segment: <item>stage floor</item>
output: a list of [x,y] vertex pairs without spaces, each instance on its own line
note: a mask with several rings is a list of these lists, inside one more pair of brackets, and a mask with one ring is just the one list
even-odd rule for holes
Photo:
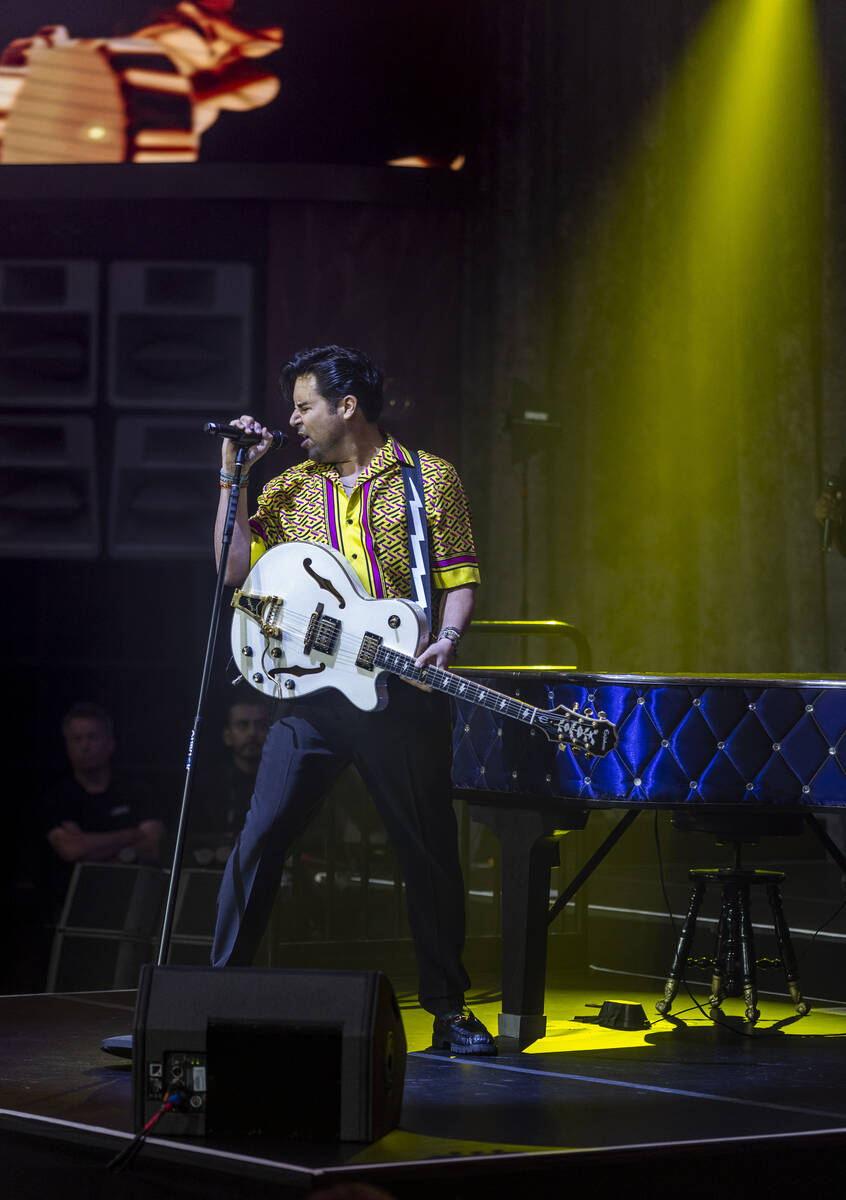
[[[753,1037],[714,1027],[682,991],[675,1003],[676,1024],[658,1018],[648,1031],[627,1033],[575,1021],[573,1017],[596,1015],[596,1006],[609,999],[640,1003],[651,1021],[661,983],[594,970],[562,978],[547,995],[548,1035],[523,1052],[489,1059],[460,1059],[430,1050],[431,1020],[405,991],[398,990],[410,1049],[400,1128],[372,1145],[271,1143],[264,1139],[180,1141],[151,1137],[133,1166],[120,1176],[122,1194],[134,1195],[129,1182],[168,1185],[164,1195],[192,1195],[213,1172],[215,1196],[234,1195],[249,1177],[262,1194],[265,1183],[297,1193],[351,1179],[377,1184],[397,1196],[411,1196],[436,1181],[445,1196],[481,1195],[493,1182],[538,1175],[529,1186],[587,1168],[592,1180],[630,1187],[641,1169],[653,1171],[661,1159],[667,1182],[675,1172],[687,1195],[741,1195],[758,1162],[785,1182],[793,1173],[822,1175],[846,1154],[846,1005],[833,998],[817,1001],[811,1015],[798,1020],[785,1000],[761,993],[762,1018]],[[131,1030],[134,992],[0,997],[2,1044],[0,1071],[0,1178],[16,1183],[15,1200],[41,1195],[38,1185],[59,1176],[66,1194],[91,1190],[92,1180],[115,1182],[105,1165],[130,1139],[131,1068],[99,1050],[102,1038]],[[495,992],[478,992],[469,998],[473,1009],[494,1030],[499,1006]],[[726,1013],[740,1014],[740,1001],[728,1000]]]

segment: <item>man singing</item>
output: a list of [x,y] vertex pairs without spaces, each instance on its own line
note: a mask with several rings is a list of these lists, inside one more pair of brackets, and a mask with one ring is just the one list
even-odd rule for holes
[[[409,919],[418,958],[420,1003],[434,1016],[433,1046],[462,1054],[495,1054],[492,1036],[463,1003],[469,980],[463,966],[464,894],[451,793],[451,725],[447,698],[390,678],[388,703],[382,711],[362,712],[334,688],[294,701],[280,702],[264,746],[251,805],[227,866],[221,887],[212,959],[215,966],[250,965],[270,916],[287,848],[308,822],[338,773],[351,761],[359,769],[395,847],[405,879]],[[282,397],[293,406],[290,420],[307,458],[269,483],[259,498],[255,516],[248,518],[247,487],[242,488],[227,568],[226,583],[240,585],[259,555],[280,542],[303,540],[332,545],[347,558],[367,591],[377,597],[411,597],[411,569],[403,473],[412,469],[412,454],[379,428],[383,375],[360,350],[331,346],[299,352],[281,371]],[[433,455],[420,452],[433,589],[433,638],[415,662],[447,668],[471,619],[479,576],[466,497],[454,467]],[[218,558],[235,462],[236,446],[224,441],[215,542]],[[270,431],[248,414],[231,423],[262,438],[249,450],[246,474],[271,445]]]

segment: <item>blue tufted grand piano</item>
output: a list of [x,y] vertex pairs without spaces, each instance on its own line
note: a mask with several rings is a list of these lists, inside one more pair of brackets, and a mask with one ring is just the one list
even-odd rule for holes
[[[669,809],[714,820],[779,816],[806,823],[845,872],[846,861],[813,813],[846,805],[846,681],[840,678],[616,675],[556,671],[551,669],[469,668],[460,673],[476,682],[545,709],[562,704],[604,712],[617,728],[618,746],[603,758],[589,759],[584,753],[556,745],[517,722],[500,719],[494,711],[455,701],[453,780],[457,795],[470,801],[473,816],[497,834],[502,848],[503,1010],[499,1018],[499,1036],[522,1047],[545,1033],[543,1009],[548,926],[642,810]],[[560,831],[584,828],[592,809],[624,809],[616,828],[549,907],[550,871],[557,862]]]

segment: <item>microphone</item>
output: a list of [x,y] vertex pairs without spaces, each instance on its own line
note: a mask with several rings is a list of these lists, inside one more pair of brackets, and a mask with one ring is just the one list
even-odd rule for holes
[[[203,427],[203,431],[212,435],[233,440],[243,446],[250,446],[258,444],[262,439],[261,434],[246,431],[236,426],[224,423],[208,422]],[[271,449],[278,449],[288,443],[288,436],[280,430],[271,430]]]
[[[824,553],[831,551],[832,543],[831,533],[832,522],[830,518],[826,517],[823,522],[823,532],[822,549]],[[837,482],[835,478],[829,477],[826,481],[824,491],[833,498],[836,494]]]

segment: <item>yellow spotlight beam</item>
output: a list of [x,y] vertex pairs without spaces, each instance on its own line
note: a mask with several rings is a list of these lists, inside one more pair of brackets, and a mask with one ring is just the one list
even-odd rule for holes
[[[825,119],[811,0],[717,0],[698,28],[671,80],[649,109],[622,169],[604,184],[605,200],[583,230],[583,253],[565,266],[569,312],[560,372],[570,393],[586,400],[585,434],[603,442],[601,458],[614,455],[613,475],[639,496],[638,511],[626,508],[625,539],[639,532],[642,551],[673,570],[672,539],[682,525],[687,538],[701,522],[737,511],[736,468],[748,439],[797,354],[806,370],[819,330],[814,327],[823,239]],[[616,548],[624,546],[614,529],[615,515],[606,510],[604,532]],[[669,504],[673,511],[665,520],[659,509]]]

